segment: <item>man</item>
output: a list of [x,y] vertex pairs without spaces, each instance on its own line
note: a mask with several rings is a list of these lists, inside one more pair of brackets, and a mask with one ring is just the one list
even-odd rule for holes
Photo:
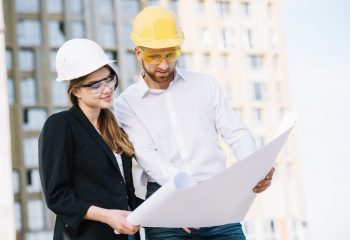
[[[135,18],[133,25],[133,31],[130,36],[135,45],[135,53],[143,68],[139,82],[131,86],[118,97],[115,106],[115,110],[122,127],[126,131],[134,145],[136,157],[143,170],[143,180],[148,180],[146,197],[148,197],[179,172],[186,172],[200,182],[205,180],[225,170],[226,162],[226,157],[219,144],[218,134],[228,143],[238,159],[242,159],[255,151],[256,147],[253,136],[240,119],[232,110],[222,93],[217,81],[209,76],[176,68],[176,61],[180,55],[181,51],[180,47],[184,37],[173,13],[167,9],[157,6],[151,6],[143,9]],[[241,225],[237,222],[227,225],[196,229],[156,228],[146,228],[146,239],[153,239],[225,239],[240,240],[245,238]],[[264,191],[270,185],[274,169],[252,190],[257,193]],[[231,186],[227,182],[227,189]]]

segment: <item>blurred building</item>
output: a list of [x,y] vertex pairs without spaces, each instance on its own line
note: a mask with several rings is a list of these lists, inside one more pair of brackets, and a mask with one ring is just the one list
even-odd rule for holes
[[11,141],[10,123],[8,103],[7,80],[5,44],[5,28],[3,10],[3,1],[0,0],[0,131],[1,135],[0,142],[0,180],[0,187],[1,191],[0,198],[0,227],[1,239],[6,240],[14,240],[15,238],[14,206],[12,184],[12,172]]
[[[233,108],[239,112],[256,137],[259,147],[271,139],[284,112],[291,110],[290,90],[287,75],[279,4],[279,0],[120,0],[4,0],[4,7],[6,30],[6,56],[12,144],[13,175],[17,239],[36,240],[51,239],[54,220],[54,215],[46,208],[41,191],[38,168],[37,140],[44,122],[49,115],[68,108],[68,101],[66,95],[66,84],[55,82],[55,55],[58,48],[65,40],[78,37],[86,37],[94,40],[103,46],[111,58],[118,59],[117,63],[121,80],[120,89],[124,89],[138,79],[139,65],[133,53],[133,44],[128,38],[133,18],[144,6],[158,4],[169,7],[178,15],[186,37],[179,65],[213,75],[220,83]],[[299,240],[306,239],[306,225],[304,217],[303,196],[294,135],[292,135],[277,164],[273,185],[268,191],[258,197],[244,223],[247,238],[253,240]]]

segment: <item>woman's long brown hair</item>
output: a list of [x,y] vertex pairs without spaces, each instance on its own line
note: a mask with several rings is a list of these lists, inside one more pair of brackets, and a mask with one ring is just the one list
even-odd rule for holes
[[[98,127],[102,137],[112,150],[119,153],[123,152],[130,156],[134,156],[134,148],[127,135],[119,126],[115,117],[113,113],[110,109],[101,109],[101,111],[98,120]],[[68,90],[67,90],[69,98],[71,102],[74,106],[78,106],[78,99],[73,93],[74,89],[77,89],[85,80],[88,75],[72,80],[69,83]],[[106,65],[104,67],[108,68],[109,70],[114,72],[118,81],[118,76],[110,66]]]

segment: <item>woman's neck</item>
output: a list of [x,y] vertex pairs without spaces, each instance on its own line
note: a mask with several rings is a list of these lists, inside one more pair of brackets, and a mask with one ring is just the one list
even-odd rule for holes
[[80,108],[88,119],[97,130],[99,130],[98,127],[98,120],[101,110],[100,108],[92,108],[87,106],[83,104],[79,104],[79,106]]

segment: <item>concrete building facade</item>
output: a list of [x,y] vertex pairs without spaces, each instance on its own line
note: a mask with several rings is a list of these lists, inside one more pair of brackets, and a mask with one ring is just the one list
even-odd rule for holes
[[[38,169],[37,140],[44,122],[49,115],[68,108],[69,104],[66,95],[66,84],[55,82],[55,55],[60,45],[66,40],[78,37],[86,37],[97,41],[117,63],[121,91],[138,79],[139,65],[133,53],[133,46],[129,38],[133,18],[144,6],[158,4],[169,7],[178,15],[185,34],[185,41],[182,55],[178,62],[179,66],[193,69],[213,75],[220,83],[233,108],[240,113],[245,122],[255,135],[259,147],[272,138],[283,113],[292,109],[286,62],[279,4],[279,0],[108,0],[4,0],[4,8],[6,29],[6,56],[7,80],[10,112],[14,199],[17,239],[51,239],[54,216],[46,207],[41,191]],[[306,239],[306,225],[304,217],[303,195],[295,139],[293,134],[275,166],[277,170],[272,187],[266,192],[260,195],[243,223],[248,239],[259,240],[299,240]],[[231,153],[227,151],[230,158],[229,165],[235,161]]]

